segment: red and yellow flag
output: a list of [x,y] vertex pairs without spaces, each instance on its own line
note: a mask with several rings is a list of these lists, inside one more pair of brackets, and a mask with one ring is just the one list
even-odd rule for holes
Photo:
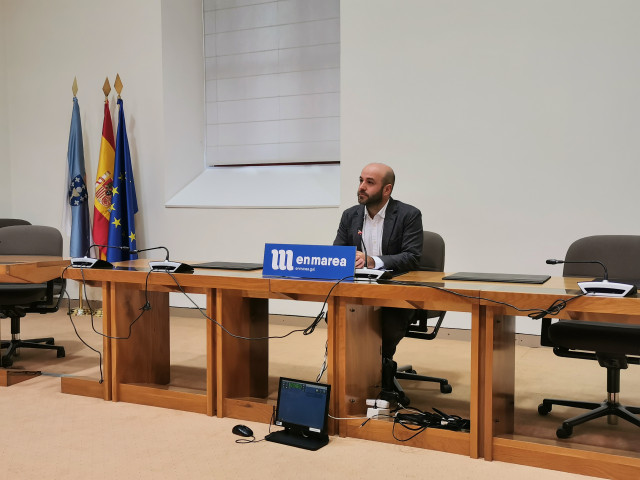
[[[93,240],[95,244],[102,245],[108,245],[108,235],[110,215],[112,208],[112,199],[113,177],[115,153],[115,146],[113,130],[108,100],[105,100],[103,126],[98,166],[96,175],[93,226]],[[106,260],[107,247],[99,247],[99,259]]]

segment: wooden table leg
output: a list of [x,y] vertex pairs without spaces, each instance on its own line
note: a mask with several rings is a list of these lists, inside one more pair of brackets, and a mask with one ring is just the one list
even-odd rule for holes
[[61,377],[61,392],[64,393],[100,398],[110,402],[112,398],[112,347],[110,338],[111,334],[112,317],[111,310],[111,284],[108,282],[102,282],[102,329],[103,337],[102,360],[102,383],[97,379],[93,378],[72,376],[68,377]]
[[[381,381],[381,331],[378,307],[349,304],[341,298],[337,314],[336,337],[336,355],[338,380],[335,397],[338,409],[338,416],[342,418],[355,415],[365,415],[367,410],[366,398],[376,398],[379,392]],[[346,435],[343,428],[339,435]]]
[[[137,286],[120,283],[112,283],[111,301],[112,335],[117,338],[112,339],[113,377],[113,401],[120,401],[120,385],[125,383],[152,384],[164,385],[170,382],[170,345],[169,322],[169,295],[165,292],[148,292],[146,296]],[[144,313],[141,309],[147,298],[152,308]]]
[[483,401],[483,413],[484,419],[482,435],[483,453],[485,460],[493,460],[493,438],[498,435],[508,433],[513,433],[514,425],[515,354],[515,317],[502,314],[501,309],[492,307],[484,307],[486,311],[484,320],[486,332],[484,348],[484,377],[482,397]]
[[[251,340],[233,337],[229,333],[242,337],[253,338],[268,336],[268,299],[244,297],[242,291],[234,290],[217,290],[216,295],[216,314],[214,318],[228,331],[224,331],[217,325],[216,331],[217,411],[217,416],[237,416],[231,409],[230,400],[246,397],[265,398],[268,394],[268,340]],[[235,403],[234,408],[251,408],[248,404],[244,407]],[[263,419],[264,413],[258,412],[256,418]],[[245,418],[251,419],[251,413],[244,412]]]

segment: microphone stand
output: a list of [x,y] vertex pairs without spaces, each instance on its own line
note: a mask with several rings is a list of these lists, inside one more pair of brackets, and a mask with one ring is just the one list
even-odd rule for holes
[[[366,281],[370,283],[377,280],[381,278],[388,278],[390,277],[389,273],[384,270],[380,270],[372,269],[368,268],[368,257],[366,247],[363,236],[363,229],[358,231],[359,236],[360,234],[361,244],[364,255],[364,267],[359,269],[355,269],[354,276],[354,281]],[[365,216],[366,214],[366,207],[365,209]],[[364,223],[363,226],[364,229]]]
[[599,281],[594,280],[590,281],[576,282],[585,295],[609,297],[622,297],[636,293],[637,289],[636,285],[616,282],[610,282],[608,279],[608,271],[604,263],[595,260],[589,261],[569,261],[553,259],[549,259],[545,262],[551,265],[567,263],[576,264],[597,264],[601,265],[604,271],[603,280]]

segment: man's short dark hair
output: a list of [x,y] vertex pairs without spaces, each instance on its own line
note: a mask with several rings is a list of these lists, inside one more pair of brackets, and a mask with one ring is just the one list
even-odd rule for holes
[[394,171],[390,168],[389,168],[387,173],[384,175],[383,180],[383,185],[385,185],[389,184],[393,187],[395,183],[395,176]]

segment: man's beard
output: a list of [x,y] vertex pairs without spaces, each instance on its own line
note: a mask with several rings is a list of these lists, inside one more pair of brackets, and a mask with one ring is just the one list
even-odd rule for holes
[[[382,200],[382,190],[381,188],[378,192],[372,195],[367,196],[364,194],[358,193],[357,197],[358,201],[359,204],[364,205],[379,204]],[[362,200],[360,196],[360,195],[363,195]]]

